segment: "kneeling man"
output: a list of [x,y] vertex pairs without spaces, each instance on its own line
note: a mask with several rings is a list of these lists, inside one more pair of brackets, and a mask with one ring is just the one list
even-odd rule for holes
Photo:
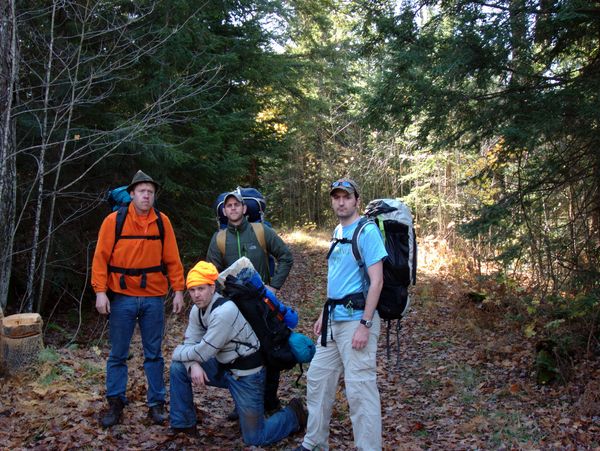
[[307,414],[300,399],[295,398],[290,401],[287,407],[264,419],[264,385],[265,371],[258,338],[235,304],[215,293],[215,282],[218,276],[217,269],[213,264],[201,261],[188,274],[186,284],[194,305],[191,310],[183,344],[175,349],[170,370],[170,427],[176,432],[195,433],[197,421],[194,408],[192,386],[201,387],[208,385],[229,389],[238,412],[243,441],[248,445],[260,446],[274,443],[297,431],[303,430],[306,425]]

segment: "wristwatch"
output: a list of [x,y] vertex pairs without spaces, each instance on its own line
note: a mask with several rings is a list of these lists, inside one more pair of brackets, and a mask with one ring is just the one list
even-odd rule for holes
[[361,324],[368,328],[371,328],[373,323],[372,320],[368,320],[362,319],[360,320],[360,324]]

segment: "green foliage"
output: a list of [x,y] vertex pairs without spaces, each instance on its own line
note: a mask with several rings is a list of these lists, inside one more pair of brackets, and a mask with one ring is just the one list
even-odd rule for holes
[[40,352],[38,356],[38,360],[43,363],[45,362],[54,363],[58,362],[60,360],[60,356],[56,351],[55,349],[48,347],[44,347]]
[[[472,240],[489,245],[489,257],[501,262],[504,267],[530,272],[537,283],[554,293],[563,290],[573,293],[593,290],[597,282],[581,276],[588,274],[598,279],[599,222],[596,217],[599,161],[597,155],[600,96],[597,60],[600,37],[590,30],[598,26],[598,15],[582,7],[577,0],[560,3],[501,2],[491,7],[475,2],[453,2],[428,5],[405,4],[397,15],[387,7],[375,10],[369,19],[375,30],[367,35],[379,45],[368,47],[383,61],[383,69],[374,76],[369,103],[371,123],[387,122],[389,129],[407,133],[412,129],[418,146],[436,154],[457,151],[468,166],[453,176],[464,181],[456,202],[440,203],[439,226],[445,223],[444,212],[453,210],[461,231]],[[424,200],[430,211],[435,201],[433,186],[422,183],[436,179],[422,170],[425,160],[414,161],[411,169],[423,173],[415,178],[423,185],[412,187],[411,195]],[[439,191],[442,199],[448,200],[446,192]]]
[[[184,262],[190,264],[204,254],[215,225],[212,203],[218,193],[240,185],[259,185],[263,165],[282,154],[285,144],[276,130],[280,123],[277,116],[264,115],[271,107],[271,99],[294,90],[294,82],[287,74],[291,61],[271,50],[272,38],[281,38],[264,26],[269,18],[284,14],[280,2],[202,2],[153,0],[134,2],[93,2],[86,7],[76,2],[58,2],[48,9],[36,1],[18,2],[21,69],[16,111],[18,152],[18,207],[20,212],[15,245],[11,309],[17,310],[24,291],[31,252],[42,253],[38,244],[52,240],[48,261],[39,263],[48,270],[41,286],[44,299],[61,299],[65,291],[77,296],[86,289],[85,269],[90,267],[97,231],[104,216],[109,212],[102,198],[109,188],[126,184],[140,167],[161,183],[157,206],[172,218]],[[40,189],[44,203],[38,242],[31,232],[35,219],[35,193]],[[45,164],[43,179],[32,167],[42,160]],[[56,233],[47,238],[51,209]],[[50,208],[49,200],[55,195],[57,203]]]

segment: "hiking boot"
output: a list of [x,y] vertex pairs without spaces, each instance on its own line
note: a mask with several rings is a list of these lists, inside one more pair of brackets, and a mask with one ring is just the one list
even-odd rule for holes
[[109,405],[109,409],[102,419],[101,424],[103,428],[108,428],[114,425],[119,423],[122,411],[124,407],[124,403],[122,399],[118,397],[109,397],[107,400]]
[[193,438],[198,437],[197,425],[193,425],[193,426],[181,428],[171,427],[169,427],[168,432],[167,432],[169,436],[174,436],[179,434],[183,434]]
[[293,398],[288,404],[288,406],[295,414],[298,420],[299,426],[299,433],[305,430],[307,425],[308,413],[304,407],[303,403],[300,398]]
[[234,408],[226,417],[228,421],[238,421],[239,419],[239,415],[236,408],[234,406]]
[[164,407],[164,403],[159,403],[159,404],[149,407],[148,413],[148,417],[151,419],[154,424],[161,425],[166,421],[167,417],[165,413]]

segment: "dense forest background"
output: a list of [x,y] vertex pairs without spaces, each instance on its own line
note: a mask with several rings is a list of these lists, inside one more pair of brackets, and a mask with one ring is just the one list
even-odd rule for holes
[[98,226],[110,209],[103,198],[109,188],[126,184],[139,168],[163,184],[157,204],[173,221],[186,268],[203,255],[216,225],[212,204],[217,194],[238,185],[259,187],[268,198],[268,218],[279,227],[315,229],[332,226],[328,195],[329,182],[346,174],[363,186],[363,199],[400,196],[413,209],[420,238],[448,248],[464,270],[475,276],[471,297],[496,304],[522,322],[525,333],[552,340],[552,349],[597,351],[600,289],[600,3],[596,0],[323,0],[283,1],[105,0],[6,0],[0,5],[0,305],[6,313],[37,311],[47,318],[55,311],[89,311],[93,298],[88,279]]

